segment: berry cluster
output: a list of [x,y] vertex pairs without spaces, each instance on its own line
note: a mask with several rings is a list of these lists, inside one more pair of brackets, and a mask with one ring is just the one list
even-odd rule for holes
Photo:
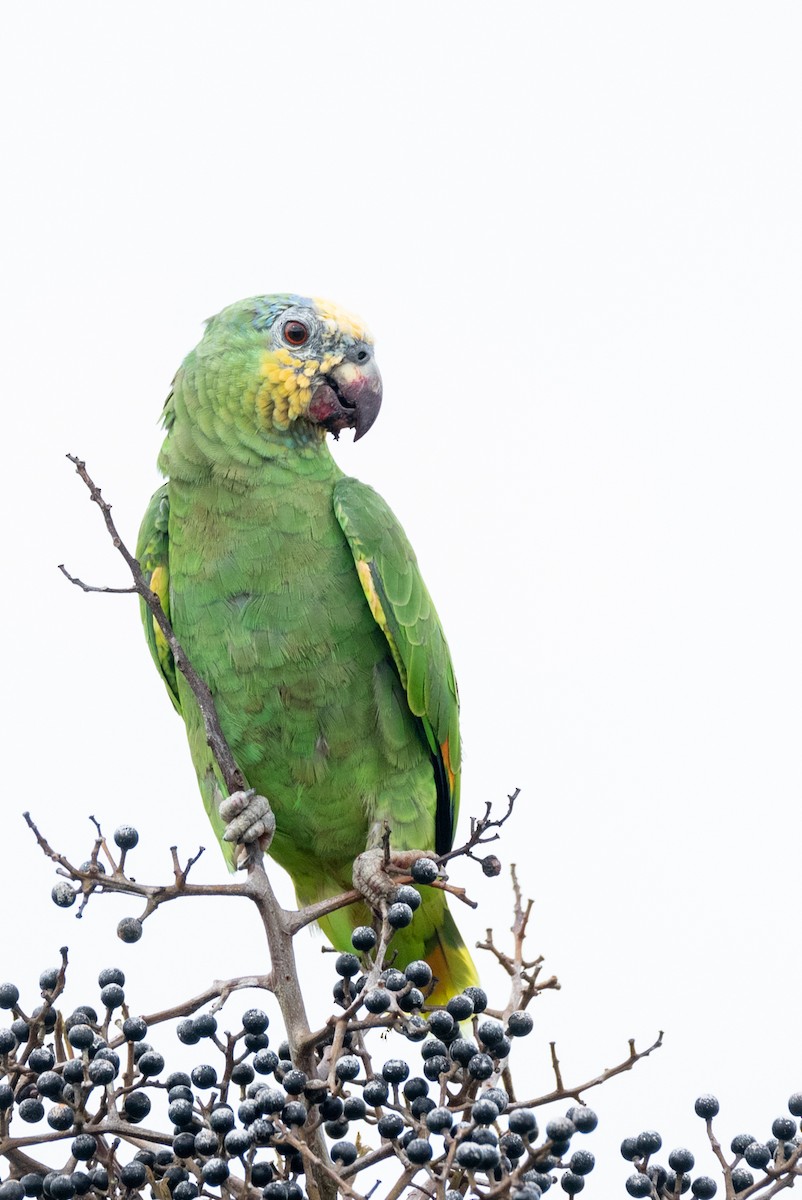
[[[112,967],[99,973],[99,1006],[85,1004],[66,1014],[57,1008],[66,968],[43,971],[39,983],[44,1002],[27,1017],[15,984],[0,985],[0,1006],[14,1018],[0,1033],[0,1132],[12,1170],[0,1187],[0,1200],[21,1200],[25,1196],[70,1200],[74,1196],[129,1196],[149,1187],[154,1196],[186,1200],[235,1188],[238,1195],[276,1200],[302,1200],[310,1156],[322,1157],[333,1177],[348,1181],[360,1170],[394,1158],[412,1179],[420,1173],[449,1192],[449,1199],[488,1191],[517,1200],[537,1200],[557,1179],[568,1194],[578,1194],[595,1160],[588,1150],[570,1148],[574,1134],[591,1132],[598,1122],[594,1111],[578,1104],[540,1131],[534,1110],[514,1102],[499,1081],[517,1041],[532,1032],[532,1018],[525,1010],[490,1015],[486,993],[477,986],[432,1009],[426,1003],[434,984],[430,966],[419,960],[400,970],[376,961],[378,938],[375,930],[364,925],[353,932],[353,953],[336,955],[334,996],[342,1014],[331,1019],[313,1048],[314,1071],[304,1071],[293,1061],[287,1040],[271,1046],[266,1012],[248,1008],[236,1033],[220,1033],[218,1010],[185,1015],[174,1026],[183,1045],[204,1047],[203,1059],[189,1071],[166,1072],[165,1056],[149,1041],[148,1021],[129,1012],[123,971]],[[392,1028],[420,1051],[375,1064],[365,1044],[368,1033]],[[60,1167],[50,1169],[28,1156],[37,1141],[59,1151]],[[415,911],[417,891],[407,886],[394,902]],[[128,1158],[119,1151],[121,1145],[147,1145]]]
[[[698,1097],[695,1103],[696,1114],[705,1120],[711,1145],[722,1162],[726,1195],[757,1194],[773,1185],[793,1187],[794,1177],[802,1174],[802,1138],[799,1132],[799,1119],[802,1115],[802,1093],[794,1093],[787,1102],[791,1117],[778,1116],[771,1125],[772,1136],[762,1143],[750,1134],[740,1134],[732,1139],[730,1149],[735,1158],[729,1163],[724,1162],[720,1145],[713,1132],[712,1121],[719,1111],[719,1102],[715,1096],[708,1094]],[[625,1181],[629,1196],[663,1200],[674,1199],[689,1191],[698,1200],[709,1200],[717,1194],[717,1182],[708,1175],[694,1175],[695,1157],[687,1148],[676,1148],[668,1154],[667,1167],[650,1161],[662,1148],[662,1139],[658,1131],[648,1130],[622,1141],[621,1154],[626,1160],[634,1163],[638,1170]],[[753,1169],[763,1173],[756,1183]]]

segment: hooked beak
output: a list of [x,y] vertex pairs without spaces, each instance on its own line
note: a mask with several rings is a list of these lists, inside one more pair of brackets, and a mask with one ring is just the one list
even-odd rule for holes
[[336,437],[342,429],[351,428],[355,430],[355,441],[360,439],[370,428],[378,415],[382,398],[382,383],[378,368],[372,357],[362,363],[344,362],[332,369],[321,383],[314,389],[307,412],[308,419],[323,426]]

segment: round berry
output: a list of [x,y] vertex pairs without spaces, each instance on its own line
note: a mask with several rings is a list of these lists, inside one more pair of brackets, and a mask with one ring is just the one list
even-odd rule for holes
[[101,1001],[107,1009],[112,1010],[122,1005],[125,998],[124,990],[120,985],[112,983],[105,986],[101,991],[100,995]]
[[773,1136],[779,1140],[784,1141],[793,1137],[796,1131],[796,1122],[789,1117],[784,1117],[780,1116],[774,1120],[771,1127]]
[[595,1167],[595,1157],[590,1151],[584,1150],[577,1150],[572,1156],[569,1162],[570,1169],[575,1173],[581,1175],[587,1174]]
[[524,1109],[516,1109],[510,1115],[508,1121],[508,1126],[511,1131],[520,1135],[527,1139],[536,1139],[538,1135],[538,1125],[536,1117],[532,1110]]
[[377,1130],[381,1137],[389,1139],[396,1139],[404,1129],[404,1121],[399,1113],[391,1112],[381,1117],[377,1124]]
[[293,1069],[286,1073],[282,1081],[283,1086],[285,1091],[290,1095],[296,1096],[302,1093],[308,1082],[308,1077],[304,1071]]
[[383,1078],[389,1083],[394,1084],[400,1083],[407,1079],[409,1075],[409,1067],[407,1063],[400,1059],[390,1059],[383,1065],[381,1073]]
[[139,840],[139,835],[137,830],[131,825],[121,825],[115,831],[113,837],[116,844],[120,849],[127,850],[135,848]]
[[142,1091],[135,1091],[130,1093],[124,1098],[123,1105],[127,1119],[133,1123],[137,1123],[145,1118],[150,1111],[151,1105],[149,1097]]
[[468,996],[471,1000],[476,1014],[484,1012],[488,1004],[488,996],[483,988],[476,986],[470,986],[464,989],[464,994]]
[[480,1041],[487,1047],[492,1049],[504,1036],[504,1028],[500,1022],[492,1019],[485,1019],[477,1026],[477,1035]]
[[556,1143],[563,1142],[569,1142],[575,1131],[573,1124],[567,1117],[558,1117],[548,1122],[546,1126],[546,1134],[547,1138]]
[[373,949],[377,943],[377,935],[373,928],[369,926],[358,926],[353,931],[351,937],[351,943],[355,950],[362,952],[367,952]]
[[733,1190],[736,1194],[749,1188],[754,1183],[754,1177],[752,1173],[742,1168],[735,1168],[731,1174],[731,1178]]
[[[36,1123],[44,1117],[44,1107],[39,1099],[35,1098],[28,1098],[23,1100],[19,1103],[17,1111],[21,1119],[28,1123]],[[73,1117],[72,1109],[67,1109],[70,1116],[70,1124],[65,1128],[69,1128],[72,1125]]]
[[418,988],[425,988],[431,983],[433,976],[431,968],[425,960],[415,960],[408,964],[404,970],[404,974],[407,980]]
[[453,1124],[453,1116],[449,1109],[445,1107],[435,1107],[428,1112],[425,1118],[427,1127],[431,1132],[440,1133],[446,1132],[452,1128]]
[[215,1157],[207,1160],[203,1165],[201,1169],[201,1175],[204,1183],[210,1186],[219,1186],[229,1177],[230,1171],[227,1163],[223,1158]]
[[561,1186],[566,1193],[570,1195],[578,1194],[584,1187],[585,1181],[583,1177],[569,1170],[564,1173],[560,1180]]
[[393,903],[388,907],[387,914],[387,921],[391,928],[396,929],[404,928],[410,925],[413,919],[413,910],[408,904],[400,903]]
[[798,1092],[791,1095],[788,1101],[788,1107],[790,1112],[797,1117],[802,1117],[802,1092]]
[[668,1159],[669,1165],[676,1174],[688,1173],[692,1170],[695,1162],[694,1156],[691,1151],[685,1148],[678,1148],[671,1151]]
[[10,1053],[17,1048],[17,1039],[13,1031],[7,1028],[0,1028],[0,1055],[5,1055]]
[[691,1187],[692,1193],[700,1200],[711,1200],[716,1195],[717,1189],[717,1184],[711,1177],[701,1176],[693,1180]]
[[[23,1183],[19,1180],[12,1179],[8,1179],[0,1185],[0,1200],[22,1200],[26,1193]],[[40,1177],[36,1176],[37,1180]]]
[[128,1041],[135,1042],[141,1042],[146,1036],[148,1031],[148,1027],[143,1017],[129,1017],[124,1020],[122,1026],[122,1031],[124,1036]]
[[301,1126],[305,1124],[308,1115],[306,1107],[301,1101],[291,1101],[285,1105],[282,1111],[282,1120],[289,1125]]
[[438,866],[433,859],[425,858],[420,858],[413,863],[410,873],[414,881],[419,884],[430,885],[438,878],[439,872]]
[[124,973],[120,968],[114,967],[105,968],[99,972],[98,979],[98,986],[102,988],[110,984],[116,984],[122,987],[125,983],[126,978]]
[[750,1134],[739,1134],[734,1137],[731,1142],[731,1151],[737,1155],[743,1155],[747,1146],[753,1143],[756,1139]]
[[78,1161],[87,1161],[95,1155],[97,1148],[97,1141],[95,1137],[89,1134],[81,1134],[74,1139],[71,1144],[71,1153]]
[[360,964],[359,960],[354,954],[348,953],[343,953],[337,956],[335,963],[335,970],[341,977],[350,979],[357,975],[360,970]]
[[227,1154],[231,1156],[238,1157],[244,1155],[251,1147],[253,1140],[251,1131],[243,1129],[232,1129],[225,1135],[224,1142],[224,1147]]
[[[451,998],[448,1002],[446,1008],[449,1015],[457,1022],[466,1020],[472,1016],[474,1012],[473,1002],[469,996],[462,993]],[[431,1026],[431,1017],[430,1019],[430,1028]]]
[[339,1059],[335,1067],[335,1076],[342,1081],[351,1081],[357,1078],[361,1069],[361,1061],[357,1056],[351,1055],[346,1055]]
[[426,1078],[434,1082],[438,1081],[441,1075],[448,1073],[451,1069],[452,1063],[450,1059],[443,1055],[435,1055],[425,1060],[423,1068],[423,1072]]
[[662,1136],[656,1131],[650,1129],[639,1134],[636,1140],[636,1145],[638,1153],[645,1156],[656,1153],[662,1148]]
[[507,1033],[513,1037],[522,1037],[527,1035],[532,1031],[534,1023],[530,1014],[522,1010],[518,1010],[511,1013],[508,1018],[507,1025]]
[[129,1163],[123,1165],[120,1170],[120,1181],[127,1187],[131,1189],[141,1188],[145,1184],[147,1177],[147,1170],[144,1163],[135,1159]]
[[54,903],[58,906],[64,908],[70,907],[75,903],[77,892],[68,881],[61,881],[52,888],[51,897]]
[[482,1125],[489,1125],[496,1121],[499,1115],[499,1110],[497,1105],[487,1098],[483,1097],[475,1101],[470,1114],[473,1121]]
[[571,1107],[566,1114],[567,1118],[571,1120],[577,1131],[584,1134],[592,1132],[598,1126],[598,1117],[594,1110],[586,1106],[581,1105]]
[[164,1068],[165,1062],[163,1057],[158,1051],[150,1050],[140,1056],[137,1063],[139,1070],[144,1076],[149,1077],[159,1075]]
[[375,1014],[379,1014],[386,1011],[391,1007],[392,1001],[390,993],[384,988],[377,987],[372,989],[365,995],[363,1003],[368,1012]]
[[347,1166],[351,1164],[356,1160],[358,1151],[356,1145],[349,1141],[338,1141],[331,1147],[330,1154],[333,1161],[338,1164],[343,1166]]
[[20,994],[18,988],[15,984],[7,982],[0,984],[0,1009],[13,1009],[18,1003]]
[[433,1155],[432,1147],[426,1139],[420,1138],[414,1138],[408,1142],[405,1148],[406,1154],[411,1164],[420,1165],[430,1161]]
[[421,901],[420,893],[413,887],[408,885],[400,885],[394,891],[392,897],[393,902],[407,905],[414,912],[420,907]]
[[33,1049],[30,1053],[28,1059],[28,1065],[34,1072],[38,1074],[44,1071],[50,1071],[55,1063],[55,1056],[53,1052],[50,1048],[44,1046],[40,1046]]
[[652,1185],[649,1176],[644,1173],[635,1173],[628,1178],[625,1185],[627,1193],[632,1197],[639,1198],[650,1197],[652,1194]]
[[768,1166],[772,1159],[772,1154],[767,1145],[753,1141],[743,1151],[745,1159],[748,1165],[757,1169],[763,1169]]
[[494,1071],[493,1061],[487,1054],[479,1053],[472,1056],[467,1065],[467,1069],[470,1076],[475,1079],[482,1081],[491,1077]]
[[695,1110],[696,1114],[706,1120],[710,1120],[718,1114],[720,1107],[718,1099],[713,1094],[704,1094],[696,1099],[695,1104]]
[[95,1036],[94,1032],[89,1025],[81,1023],[72,1026],[67,1034],[68,1040],[73,1047],[80,1050],[87,1049],[92,1046]]
[[482,1161],[482,1146],[472,1141],[464,1141],[458,1147],[456,1151],[455,1157],[458,1164],[463,1167],[470,1170],[479,1167]]
[[142,923],[138,918],[132,917],[123,918],[118,924],[117,929],[117,936],[124,942],[130,944],[136,943],[141,939],[143,931]]
[[457,1023],[451,1013],[443,1009],[437,1009],[428,1014],[428,1026],[431,1033],[436,1037],[445,1041],[450,1040],[454,1035],[457,1027]]
[[389,1088],[387,1083],[384,1079],[374,1078],[365,1084],[362,1093],[365,1103],[373,1107],[377,1107],[385,1103],[389,1095]]

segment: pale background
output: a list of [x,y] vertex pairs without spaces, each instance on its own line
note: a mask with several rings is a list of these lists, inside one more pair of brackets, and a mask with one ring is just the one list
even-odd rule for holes
[[[29,806],[58,847],[82,860],[92,844],[87,814],[139,826],[138,878],[166,879],[171,842],[187,853],[210,840],[181,731],[145,650],[132,597],[83,596],[56,572],[60,561],[91,582],[125,585],[127,577],[64,454],[84,455],[131,542],[157,477],[158,417],[173,372],[212,312],[245,295],[283,289],[329,296],[361,313],[376,333],[385,407],[369,438],[337,446],[338,461],[383,492],[408,530],[447,630],[461,683],[465,738],[464,817],[522,787],[517,822],[498,852],[537,899],[532,940],[564,987],[538,1002],[522,1093],[550,1089],[547,1042],[556,1038],[567,1080],[584,1080],[665,1028],[665,1048],[630,1074],[589,1095],[603,1123],[586,1145],[602,1160],[584,1194],[624,1195],[619,1140],[648,1126],[701,1154],[704,1132],[691,1107],[701,1090],[718,1092],[722,1141],[747,1128],[761,1138],[802,1081],[799,1002],[800,591],[800,100],[800,7],[792,3],[377,4],[362,2],[29,3],[6,15],[2,55],[4,137],[3,413],[5,796],[2,968],[34,1006],[38,972],[71,946],[74,1003],[97,995],[92,976],[105,964],[125,967],[133,1009],[144,1011],[265,963],[256,918],[244,906],[186,902],[157,914],[136,948],[117,943],[113,928],[136,904],[95,900],[80,924],[49,901],[53,876],[18,815]],[[480,915],[456,914],[469,940],[509,923],[509,885],[463,870],[458,876],[481,901]],[[318,944],[301,939],[316,1014],[323,1015]],[[196,877],[221,878],[223,863],[212,846]]]

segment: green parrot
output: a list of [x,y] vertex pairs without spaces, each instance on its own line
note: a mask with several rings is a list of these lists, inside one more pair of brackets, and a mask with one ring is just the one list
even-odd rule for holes
[[[383,394],[371,336],[359,320],[325,300],[282,294],[250,298],[229,306],[207,322],[204,337],[179,368],[164,410],[165,439],[158,463],[167,480],[150,501],[139,535],[137,556],[191,662],[212,691],[223,731],[254,796],[243,791],[229,798],[208,748],[199,709],[148,609],[141,609],[148,645],[175,707],[183,718],[204,804],[230,867],[235,866],[235,846],[265,837],[270,808],[276,821],[268,853],[291,875],[300,906],[349,890],[368,851],[379,846],[386,821],[393,851],[447,851],[452,845],[459,799],[460,747],[457,688],[447,643],[409,542],[391,510],[373,489],[340,471],[330,452],[326,436],[352,427],[358,440],[374,423]],[[437,977],[436,1003],[477,981],[475,968],[440,889],[424,887],[422,903],[409,926],[396,932],[392,943],[400,965],[425,957]],[[359,902],[319,922],[335,947],[349,951],[352,928],[370,921],[370,907]]]

